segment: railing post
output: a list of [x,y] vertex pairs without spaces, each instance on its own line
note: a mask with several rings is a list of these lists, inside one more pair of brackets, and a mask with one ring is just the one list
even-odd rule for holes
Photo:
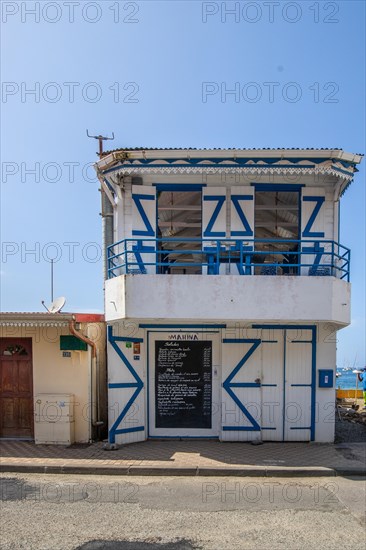
[[216,264],[215,271],[217,275],[219,274],[220,270],[220,259],[219,261],[220,255],[220,241],[217,240],[216,243],[216,249],[217,247],[216,254]]

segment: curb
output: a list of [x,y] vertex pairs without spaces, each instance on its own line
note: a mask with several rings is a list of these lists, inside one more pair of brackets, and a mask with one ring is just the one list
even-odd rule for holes
[[366,469],[358,467],[352,468],[347,468],[341,467],[335,468],[313,467],[269,467],[265,466],[251,467],[226,468],[208,467],[157,467],[135,466],[113,466],[93,467],[89,465],[70,466],[66,465],[54,466],[11,464],[0,464],[0,472],[55,474],[103,475],[138,476],[162,476],[211,477],[215,476],[220,477],[324,477],[347,476],[366,476]]

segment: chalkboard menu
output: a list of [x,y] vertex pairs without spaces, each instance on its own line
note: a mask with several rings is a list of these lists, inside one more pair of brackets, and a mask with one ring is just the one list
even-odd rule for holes
[[155,388],[156,428],[191,428],[195,429],[202,428],[207,429],[211,428],[212,390],[212,342],[202,341],[155,341]]

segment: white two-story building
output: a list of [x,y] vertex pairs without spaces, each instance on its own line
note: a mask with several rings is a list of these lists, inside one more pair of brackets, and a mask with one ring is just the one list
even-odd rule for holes
[[153,149],[135,148],[106,152],[95,165],[101,185],[106,255],[105,307],[108,343],[109,440],[111,444],[135,442],[151,438],[216,438],[223,441],[304,441],[331,442],[334,438],[336,332],[350,323],[350,250],[339,241],[341,196],[352,181],[362,156],[335,149]]

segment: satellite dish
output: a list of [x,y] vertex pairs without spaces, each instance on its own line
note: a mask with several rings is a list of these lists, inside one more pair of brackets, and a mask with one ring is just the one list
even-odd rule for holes
[[46,308],[49,313],[57,313],[61,311],[61,310],[64,306],[66,302],[66,298],[64,297],[61,297],[57,298],[51,303],[49,307],[45,306],[45,304],[43,300],[42,303],[45,308]]

